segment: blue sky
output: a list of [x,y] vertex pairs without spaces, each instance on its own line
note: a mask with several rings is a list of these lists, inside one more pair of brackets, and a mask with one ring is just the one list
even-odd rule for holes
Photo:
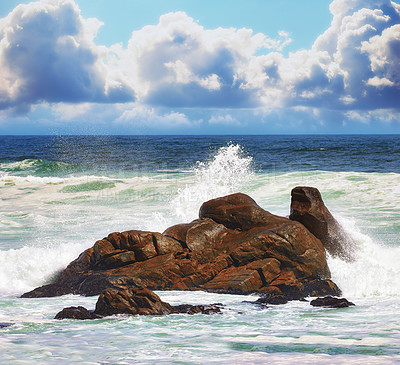
[[258,0],[144,0],[44,0],[35,2],[6,0],[0,4],[0,134],[302,134],[349,133],[400,133],[400,4],[389,0],[286,0],[282,1]]

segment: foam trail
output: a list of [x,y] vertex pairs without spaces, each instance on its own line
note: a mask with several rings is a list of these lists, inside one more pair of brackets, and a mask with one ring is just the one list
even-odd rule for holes
[[191,184],[187,184],[185,188],[178,190],[178,196],[172,201],[171,206],[175,211],[175,215],[181,220],[186,222],[198,218],[198,212],[201,205],[204,201],[236,192],[246,184],[250,180],[253,175],[252,165],[253,161],[252,156],[246,156],[241,146],[230,144],[220,148],[214,157],[209,162],[198,162],[196,167],[192,170],[195,174],[195,182]]

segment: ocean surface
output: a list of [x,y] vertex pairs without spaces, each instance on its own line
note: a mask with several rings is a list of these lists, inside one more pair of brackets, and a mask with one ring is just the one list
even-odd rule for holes
[[[70,136],[0,136],[0,324],[12,324],[0,330],[0,364],[264,364],[400,364],[400,136],[355,136]],[[355,303],[355,307],[339,309],[314,308],[307,302],[294,302],[262,309],[243,301],[256,297],[195,292],[157,292],[166,302],[198,304],[224,303],[223,313],[218,315],[181,315],[142,317],[115,316],[92,321],[54,320],[54,315],[64,307],[81,305],[93,310],[98,297],[64,296],[55,298],[23,299],[18,297],[23,293],[48,282],[81,252],[111,232],[137,229],[163,232],[168,226],[196,219],[200,205],[208,199],[236,192],[248,193],[263,209],[286,217],[289,213],[291,188],[299,185],[315,186],[320,190],[326,205],[356,242],[356,260],[351,263],[328,257],[332,278],[343,291],[343,296]]]

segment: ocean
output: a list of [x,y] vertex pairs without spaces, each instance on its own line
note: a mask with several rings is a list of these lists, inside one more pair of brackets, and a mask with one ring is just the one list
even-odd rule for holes
[[[0,364],[239,364],[400,364],[400,135],[306,136],[0,136],[0,324],[10,325],[0,329]],[[344,297],[355,303],[354,307],[335,309],[313,307],[307,302],[294,301],[287,304],[262,308],[244,302],[256,296],[225,295],[200,292],[157,292],[161,299],[172,304],[199,304],[224,303],[222,315],[180,315],[139,317],[114,316],[96,320],[54,320],[55,314],[65,307],[73,305],[93,309],[98,298],[69,295],[54,298],[22,299],[21,294],[50,281],[84,250],[112,232],[136,229],[162,232],[171,225],[196,220],[200,205],[206,200],[236,192],[248,193],[262,208],[284,217],[289,215],[291,189],[299,184],[319,188],[327,207],[356,242],[355,262],[347,262],[327,256],[333,279],[342,290]]]

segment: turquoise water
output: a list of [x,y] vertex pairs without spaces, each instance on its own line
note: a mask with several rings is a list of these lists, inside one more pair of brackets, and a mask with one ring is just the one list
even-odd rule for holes
[[[0,328],[1,364],[106,364],[161,363],[195,364],[206,363],[271,363],[328,364],[335,363],[394,364],[400,362],[400,208],[400,164],[398,159],[400,140],[398,136],[297,137],[175,137],[97,137],[70,137],[0,137],[0,323],[13,323],[10,327]],[[93,310],[97,298],[70,295],[57,298],[21,299],[20,294],[49,281],[82,251],[110,232],[137,229],[162,231],[170,225],[195,219],[202,202],[211,198],[239,191],[249,194],[265,209],[284,216],[289,214],[290,190],[299,184],[319,187],[326,204],[356,242],[355,262],[349,263],[328,257],[333,279],[356,306],[337,310],[311,307],[308,302],[292,302],[285,305],[261,308],[242,302],[250,297],[193,292],[158,292],[162,299],[171,303],[209,304],[219,302],[225,305],[221,315],[175,315],[164,317],[129,317],[117,316],[93,321],[53,320],[55,314],[68,305],[82,305]]]

